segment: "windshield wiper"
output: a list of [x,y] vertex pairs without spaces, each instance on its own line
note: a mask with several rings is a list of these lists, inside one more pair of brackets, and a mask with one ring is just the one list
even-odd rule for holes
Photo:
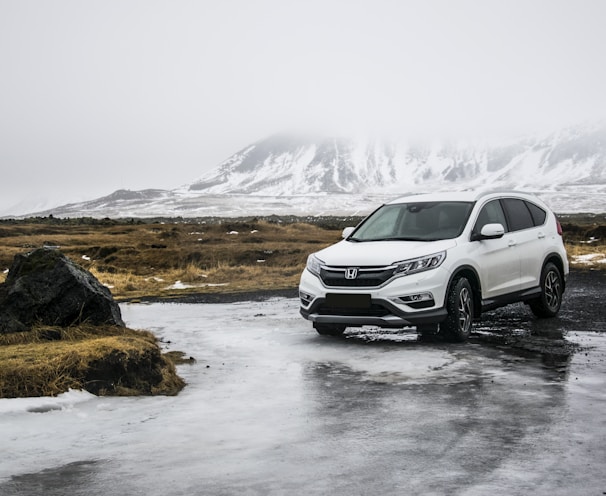
[[427,239],[425,238],[409,236],[403,236],[399,237],[391,237],[382,239],[382,240],[387,241],[392,241],[390,240],[399,241],[427,241]]
[[434,241],[423,238],[417,237],[396,237],[374,238],[365,239],[353,238],[350,237],[346,239],[357,242],[370,242],[393,241]]

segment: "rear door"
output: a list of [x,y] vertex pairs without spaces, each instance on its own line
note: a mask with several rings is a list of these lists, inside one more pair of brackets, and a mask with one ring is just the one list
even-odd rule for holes
[[474,226],[473,232],[479,233],[484,225],[491,223],[497,223],[502,224],[506,231],[503,237],[496,239],[485,239],[471,243],[471,255],[478,267],[481,280],[483,298],[491,298],[520,290],[520,259],[513,233],[508,232],[507,220],[500,201],[496,199],[488,202],[481,208]]
[[538,286],[539,284],[544,252],[543,247],[545,243],[545,226],[546,212],[531,202],[516,198],[504,198],[502,202],[511,232],[512,237],[518,250],[520,262],[520,289],[526,289]]

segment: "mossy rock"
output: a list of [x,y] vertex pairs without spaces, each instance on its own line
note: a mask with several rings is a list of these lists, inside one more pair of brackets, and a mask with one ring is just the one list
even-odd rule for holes
[[141,395],[175,395],[185,386],[185,382],[177,375],[174,363],[168,355],[163,355],[153,335],[147,332],[107,326],[94,328],[89,326],[82,328],[42,328],[10,336],[5,335],[0,343],[0,398],[43,396],[54,396],[72,389],[86,390],[99,396],[110,395],[124,396]]

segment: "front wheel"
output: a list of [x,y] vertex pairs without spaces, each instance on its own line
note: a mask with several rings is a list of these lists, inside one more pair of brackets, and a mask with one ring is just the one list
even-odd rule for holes
[[450,289],[447,297],[446,306],[448,314],[447,318],[440,324],[440,331],[446,339],[456,342],[463,342],[467,340],[471,332],[473,322],[474,310],[473,292],[469,281],[464,276],[454,281]]
[[319,335],[339,336],[344,333],[346,326],[338,324],[314,324],[314,327]]
[[562,277],[558,268],[552,263],[547,263],[542,269],[540,282],[541,286],[541,296],[528,302],[530,307],[535,316],[542,318],[548,318],[556,316],[559,311],[562,302],[563,286]]

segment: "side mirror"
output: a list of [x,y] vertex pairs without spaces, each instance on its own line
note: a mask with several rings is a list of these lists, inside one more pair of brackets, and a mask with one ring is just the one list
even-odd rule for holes
[[355,227],[347,227],[343,229],[342,234],[342,238],[346,239],[347,238],[352,234],[355,229]]
[[498,223],[490,223],[483,226],[479,234],[475,232],[472,236],[471,240],[473,241],[487,239],[497,239],[503,237],[505,230],[502,224]]

